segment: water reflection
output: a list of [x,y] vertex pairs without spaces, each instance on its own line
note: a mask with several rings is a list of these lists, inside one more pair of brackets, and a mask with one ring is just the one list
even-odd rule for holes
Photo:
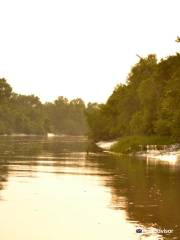
[[[137,226],[140,226],[149,231],[147,234],[141,235],[141,239],[178,239],[180,235],[179,229],[180,217],[178,214],[180,210],[179,202],[180,198],[179,186],[180,182],[180,171],[178,166],[172,166],[165,163],[151,162],[147,162],[143,159],[139,159],[131,157],[119,157],[99,152],[93,144],[89,144],[87,140],[83,137],[44,138],[30,137],[2,137],[0,141],[0,199],[5,201],[0,201],[0,211],[5,221],[1,222],[0,239],[10,240],[63,239],[94,239],[111,239],[113,234],[116,238],[114,239],[139,239],[139,235],[135,232]],[[165,229],[174,229],[173,234],[159,234],[151,233],[156,229]],[[21,229],[21,224],[26,220],[25,228]],[[15,221],[10,220],[12,215],[15,216]],[[32,226],[35,230],[32,231]]]
[[[3,161],[0,161],[0,189],[1,191],[4,187],[4,186],[8,179],[8,167],[3,164]],[[0,200],[1,198],[1,193],[0,195]]]
[[153,227],[160,229],[173,229],[174,233],[169,236],[165,235],[167,239],[177,239],[180,234],[179,228],[180,220],[180,204],[179,206],[180,198],[179,186],[180,180],[180,172],[178,166],[173,166],[156,162],[157,163],[152,162],[147,165],[145,160],[129,157],[114,157],[110,156],[106,157],[106,161],[102,161],[102,159],[97,159],[100,168],[112,174],[112,177],[105,180],[105,185],[111,188],[112,198],[112,202],[111,207],[115,209],[120,209],[125,208],[128,214],[126,218],[130,221],[135,221],[146,228]]

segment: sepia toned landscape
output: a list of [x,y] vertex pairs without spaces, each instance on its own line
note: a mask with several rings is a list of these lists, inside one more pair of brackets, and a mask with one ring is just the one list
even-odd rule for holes
[[111,239],[134,240],[180,240],[180,187],[180,59],[179,2],[161,1],[145,2],[141,0],[114,1],[70,1],[42,0],[34,1],[0,1],[0,28],[1,32],[0,47],[0,215],[0,240],[107,240]]

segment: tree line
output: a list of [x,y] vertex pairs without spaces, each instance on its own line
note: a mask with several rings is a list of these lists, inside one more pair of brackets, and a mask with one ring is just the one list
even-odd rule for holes
[[41,135],[46,133],[51,132],[59,134],[81,135],[86,134],[87,130],[87,126],[85,117],[84,113],[85,109],[85,104],[82,99],[78,98],[70,101],[66,98],[61,96],[56,99],[53,103],[48,103],[42,104],[38,97],[33,95],[24,95],[18,94],[13,92],[11,87],[3,77],[0,80],[0,134],[11,134],[15,133],[17,134],[21,133],[28,134],[36,134]]
[[128,136],[161,136],[170,137],[176,139],[180,139],[180,54],[178,53],[158,61],[156,55],[152,54],[144,58],[140,58],[138,63],[133,66],[127,78],[126,83],[117,85],[105,104],[88,103],[86,107],[82,99],[78,98],[71,101],[64,97],[60,96],[54,102],[42,104],[38,97],[33,95],[22,95],[13,92],[11,87],[4,78],[0,78],[0,134],[24,133],[27,134],[44,134],[51,132],[58,134],[83,135],[88,133],[89,137],[95,140],[105,140]]
[[154,135],[159,136],[167,136],[176,139],[180,139],[180,55],[178,52],[177,54],[160,60],[159,62],[154,54],[149,55],[145,58],[140,58],[139,62],[134,66],[132,68],[128,76],[125,84],[119,84],[114,90],[111,96],[110,96],[105,104],[89,103],[86,110],[86,114],[89,127],[89,135],[96,140],[105,139],[105,140],[127,136],[150,136]]

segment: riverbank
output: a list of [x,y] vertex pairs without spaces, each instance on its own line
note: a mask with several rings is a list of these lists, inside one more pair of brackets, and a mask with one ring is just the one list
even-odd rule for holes
[[112,153],[123,154],[133,155],[137,156],[150,158],[154,159],[158,159],[164,161],[168,161],[173,163],[179,160],[180,160],[180,144],[174,139],[169,138],[165,137],[153,136],[146,137],[142,136],[130,136],[126,137],[111,141],[101,141],[97,143],[97,146],[107,151]]
[[10,134],[0,134],[0,137],[49,137],[47,138],[59,137],[63,138],[64,137],[75,137],[79,138],[79,137],[83,138],[88,139],[86,135],[76,135],[60,134],[53,133],[37,134],[33,134],[17,133],[14,133]]
[[106,150],[110,150],[112,146],[116,144],[118,141],[119,140],[115,140],[113,141],[100,141],[96,143],[97,146],[102,149]]

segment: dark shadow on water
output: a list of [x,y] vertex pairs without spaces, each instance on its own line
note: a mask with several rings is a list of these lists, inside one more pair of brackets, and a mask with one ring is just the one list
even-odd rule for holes
[[[180,190],[180,168],[166,164],[158,163],[154,164],[152,163],[147,164],[146,160],[130,157],[118,157],[110,155],[103,158],[101,157],[96,157],[96,161],[99,165],[98,168],[111,174],[111,177],[104,180],[105,186],[111,188],[112,200],[111,207],[115,209],[125,209],[127,213],[127,219],[132,222],[134,221],[146,227],[154,227],[158,229],[173,229],[174,233],[169,236],[165,234],[166,239],[179,239],[180,235]],[[94,158],[88,160],[95,162]]]

